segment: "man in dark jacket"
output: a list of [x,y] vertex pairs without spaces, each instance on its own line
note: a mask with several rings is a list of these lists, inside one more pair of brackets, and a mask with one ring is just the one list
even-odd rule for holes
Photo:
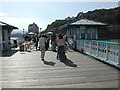
[[56,41],[55,43],[56,39],[56,35],[53,33],[51,37],[51,42],[52,46],[51,49],[52,51],[56,51]]

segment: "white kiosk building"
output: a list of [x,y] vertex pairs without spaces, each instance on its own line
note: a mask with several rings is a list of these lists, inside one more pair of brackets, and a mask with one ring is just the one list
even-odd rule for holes
[[10,40],[11,33],[13,30],[14,29],[19,29],[17,27],[10,25],[6,23],[0,21],[0,51],[9,50],[11,49],[11,45]]

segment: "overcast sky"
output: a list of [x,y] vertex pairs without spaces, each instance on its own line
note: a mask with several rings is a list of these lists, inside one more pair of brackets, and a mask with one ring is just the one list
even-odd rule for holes
[[25,2],[13,2],[15,1],[7,2],[6,0],[2,1],[0,0],[0,21],[2,21],[12,25],[16,26],[20,29],[22,30],[24,28],[26,30],[28,29],[28,25],[33,23],[34,22],[43,30],[45,30],[46,29],[48,24],[50,24],[57,19],[63,19],[69,16],[71,16],[69,17],[75,16],[80,12],[86,12],[91,11],[97,9],[108,9],[113,8],[118,6],[118,0],[114,0],[114,2],[111,0],[108,1],[110,2],[104,2],[105,0],[102,2],[101,2],[98,0],[94,0],[90,2],[85,1],[87,2],[76,1],[74,0],[74,2],[72,1],[60,2],[50,1],[52,2],[45,1],[47,2],[33,2],[29,1]]

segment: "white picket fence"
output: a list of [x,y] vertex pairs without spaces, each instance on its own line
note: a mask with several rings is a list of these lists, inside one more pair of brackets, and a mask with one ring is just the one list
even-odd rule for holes
[[86,54],[87,54],[94,57],[106,62],[116,66],[119,67],[120,67],[120,43],[107,42],[103,41],[90,40],[78,39],[80,40],[76,40],[77,44],[77,50],[82,51]]

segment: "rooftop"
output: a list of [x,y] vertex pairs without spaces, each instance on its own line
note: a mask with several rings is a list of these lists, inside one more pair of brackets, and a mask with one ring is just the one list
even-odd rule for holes
[[97,22],[90,20],[86,19],[83,19],[79,20],[70,24],[71,25],[107,25],[107,24],[99,22]]
[[80,20],[73,22],[69,24],[65,24],[60,26],[59,29],[61,29],[65,28],[69,26],[78,25],[92,25],[101,26],[105,26],[109,25],[104,23],[98,22],[96,22],[92,20],[84,19],[80,19]]
[[31,26],[36,25],[34,26],[38,27],[36,23],[35,25],[34,21],[33,24],[29,24],[29,26]]
[[4,27],[9,27],[13,29],[17,29],[19,28],[8,24],[1,21],[0,20],[0,25]]

